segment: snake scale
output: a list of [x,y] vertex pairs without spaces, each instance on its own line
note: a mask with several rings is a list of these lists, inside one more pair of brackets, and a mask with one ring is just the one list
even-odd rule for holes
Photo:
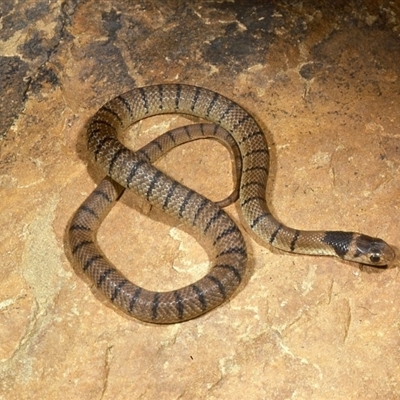
[[[151,165],[152,159],[139,152],[135,153],[123,146],[117,135],[139,120],[159,114],[179,113],[196,116],[220,126],[231,135],[240,154],[241,162],[239,203],[244,217],[251,230],[269,244],[282,250],[294,253],[337,256],[343,259],[376,266],[388,265],[394,260],[395,254],[391,247],[382,240],[358,233],[337,231],[302,231],[287,227],[273,217],[265,201],[266,186],[269,169],[269,152],[264,134],[254,119],[240,105],[217,93],[200,87],[180,84],[168,84],[137,88],[116,97],[104,105],[92,118],[88,127],[88,149],[91,158],[107,176],[79,209],[72,219],[69,231],[71,253],[83,270],[114,304],[130,315],[147,322],[160,323],[174,323],[197,317],[227,300],[239,285],[245,272],[247,254],[242,234],[230,217],[215,203],[175,181]],[[129,188],[155,206],[184,222],[209,239],[215,252],[215,260],[208,274],[195,283],[170,292],[152,292],[133,284],[118,271],[105,257],[96,244],[96,234],[98,226],[114,202],[122,192],[122,187]]]

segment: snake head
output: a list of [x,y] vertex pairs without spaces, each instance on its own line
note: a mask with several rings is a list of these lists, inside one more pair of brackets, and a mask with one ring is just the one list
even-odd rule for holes
[[353,247],[352,251],[353,257],[353,261],[373,266],[386,266],[390,264],[394,261],[395,257],[395,251],[384,241],[378,238],[374,238],[363,234],[358,234],[354,239],[351,247]]

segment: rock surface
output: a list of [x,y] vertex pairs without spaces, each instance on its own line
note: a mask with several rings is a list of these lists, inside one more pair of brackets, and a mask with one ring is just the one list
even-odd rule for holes
[[[394,1],[285,2],[239,1],[182,2],[170,0],[115,2],[104,1],[4,0],[0,6],[0,189],[1,199],[0,211],[0,399],[330,399],[400,399],[400,280],[397,267],[378,272],[330,258],[289,255],[275,251],[247,232],[250,271],[242,287],[227,303],[196,320],[164,327],[141,323],[115,310],[77,270],[68,256],[66,229],[74,211],[102,178],[95,166],[88,164],[84,136],[86,122],[105,101],[134,87],[164,82],[197,84],[224,94],[249,110],[263,126],[270,146],[272,162],[267,194],[270,207],[284,223],[302,229],[357,230],[398,245],[400,220],[400,138],[398,132],[400,117],[400,5]],[[209,254],[180,224],[126,192],[105,221],[99,232],[99,242],[107,255],[130,279],[151,289],[166,290],[187,284],[207,273]],[[176,149],[156,164],[168,174],[215,200],[225,197],[232,188],[231,162],[226,148],[205,139]],[[184,117],[161,117],[144,122],[131,129],[129,141],[134,149],[168,129],[188,122]],[[226,209],[238,221],[243,222],[237,204]]]

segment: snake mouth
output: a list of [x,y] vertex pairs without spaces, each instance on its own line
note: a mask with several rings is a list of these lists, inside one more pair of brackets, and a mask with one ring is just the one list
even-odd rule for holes
[[378,238],[374,238],[363,234],[359,234],[355,236],[355,237],[351,246],[355,248],[354,255],[354,261],[359,260],[357,261],[361,263],[370,265],[374,267],[386,269],[391,266],[394,262],[396,258],[396,253],[394,249],[385,242]]

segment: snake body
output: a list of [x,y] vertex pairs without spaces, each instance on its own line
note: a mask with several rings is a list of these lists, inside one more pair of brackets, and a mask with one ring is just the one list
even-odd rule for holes
[[[225,301],[239,285],[243,276],[247,257],[243,238],[238,228],[220,207],[188,188],[171,179],[151,165],[143,156],[124,147],[117,138],[119,133],[141,119],[160,114],[177,113],[193,115],[217,124],[230,133],[236,143],[242,161],[240,184],[240,206],[244,217],[251,230],[271,245],[285,251],[306,254],[338,256],[343,259],[376,266],[387,265],[394,259],[394,252],[383,240],[358,233],[337,231],[302,231],[287,227],[273,217],[266,204],[265,194],[269,165],[269,151],[264,134],[254,119],[238,104],[215,92],[199,87],[179,84],[175,85],[161,85],[138,88],[116,97],[104,105],[91,119],[88,129],[88,148],[91,158],[111,179],[103,181],[106,188],[100,187],[89,198],[78,211],[72,221],[70,229],[70,241],[72,253],[84,270],[104,293],[125,312],[145,321],[160,323],[178,322],[198,316]],[[95,242],[96,229],[107,209],[121,192],[119,185],[130,189],[147,199],[149,203],[178,218],[210,239],[215,249],[216,260],[208,274],[196,283],[171,292],[151,292],[136,286],[120,274],[102,254]]]

